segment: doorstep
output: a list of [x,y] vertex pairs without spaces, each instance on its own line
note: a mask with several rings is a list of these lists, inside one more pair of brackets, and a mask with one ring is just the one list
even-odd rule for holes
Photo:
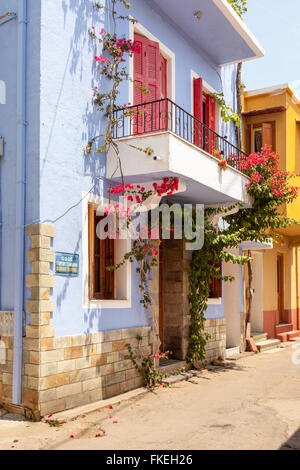
[[189,364],[185,361],[176,360],[172,359],[163,359],[159,361],[159,366],[157,369],[158,371],[163,373],[165,374],[169,374],[181,369],[187,370],[191,368],[191,365]]

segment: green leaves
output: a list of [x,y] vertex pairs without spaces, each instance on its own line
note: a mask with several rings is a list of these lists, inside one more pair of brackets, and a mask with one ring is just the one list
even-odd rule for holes
[[247,0],[227,0],[228,2],[240,17],[242,18],[247,11]]
[[241,123],[241,121],[239,115],[233,112],[232,108],[228,105],[227,105],[225,100],[224,93],[213,93],[209,95],[219,104],[221,113],[221,116],[224,122],[227,122],[232,121],[235,125],[236,127],[240,127]]

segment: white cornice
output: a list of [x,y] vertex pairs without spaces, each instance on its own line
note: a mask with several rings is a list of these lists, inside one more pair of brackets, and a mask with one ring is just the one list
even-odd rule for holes
[[[264,49],[254,35],[239,16],[233,9],[230,5],[227,0],[213,0],[213,1],[217,7],[227,19],[236,31],[244,40],[253,52],[254,56],[247,59],[241,61],[251,60],[251,59],[263,57],[265,53]],[[229,65],[227,64],[219,64],[222,65]]]

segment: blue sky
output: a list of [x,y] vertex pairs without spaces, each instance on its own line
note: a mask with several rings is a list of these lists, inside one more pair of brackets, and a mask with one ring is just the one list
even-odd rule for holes
[[245,22],[257,38],[265,50],[265,57],[244,63],[243,80],[248,90],[286,82],[291,84],[300,97],[300,0],[248,0],[248,11],[245,17]]

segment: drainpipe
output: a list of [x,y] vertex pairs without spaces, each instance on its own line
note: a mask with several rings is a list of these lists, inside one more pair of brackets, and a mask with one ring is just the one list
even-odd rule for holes
[[17,65],[17,145],[16,168],[16,232],[15,285],[14,324],[13,374],[13,382],[12,399],[14,405],[21,405],[22,379],[22,349],[23,327],[24,290],[25,242],[25,189],[26,167],[26,76],[27,28],[27,0],[19,0],[19,9]]

